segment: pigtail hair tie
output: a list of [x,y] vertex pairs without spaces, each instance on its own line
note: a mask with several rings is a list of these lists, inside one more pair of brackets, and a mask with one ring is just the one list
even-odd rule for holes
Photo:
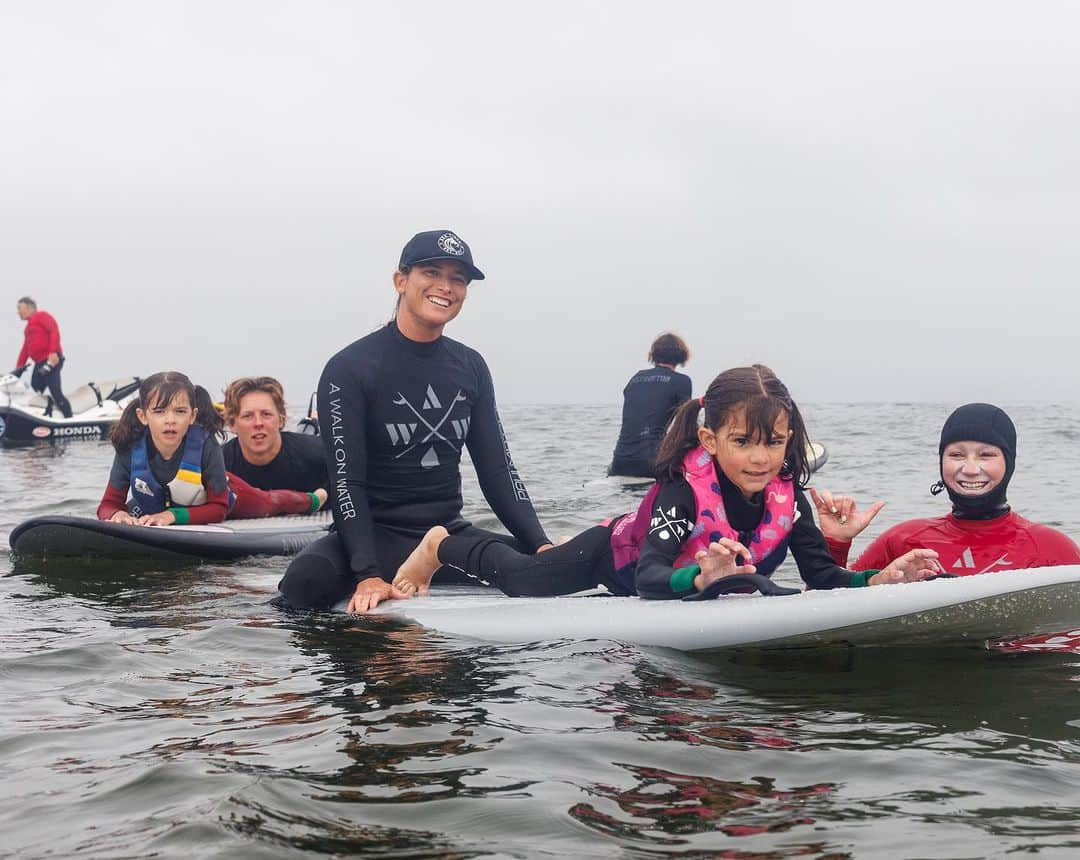
[[702,396],[698,398],[698,403],[701,408],[704,408],[705,404],[705,398],[706,397]]

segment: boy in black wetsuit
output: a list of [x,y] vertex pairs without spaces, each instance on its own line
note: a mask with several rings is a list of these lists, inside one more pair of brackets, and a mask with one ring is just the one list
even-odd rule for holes
[[623,406],[620,432],[608,471],[608,475],[653,478],[653,462],[666,429],[677,408],[692,396],[692,385],[690,377],[674,369],[688,362],[690,353],[686,343],[675,334],[668,332],[657,337],[651,345],[648,358],[654,367],[636,372],[623,389]]
[[224,416],[227,425],[236,435],[221,446],[227,471],[255,487],[269,491],[282,489],[309,492],[327,489],[328,483],[323,446],[318,438],[284,430],[286,419],[286,409],[282,384],[272,376],[241,377],[229,383],[224,392]]
[[487,534],[462,519],[460,460],[462,449],[467,446],[488,504],[514,537],[497,536],[527,554],[550,547],[523,483],[512,462],[498,415],[490,373],[480,353],[442,335],[443,327],[460,313],[470,281],[485,278],[473,262],[470,248],[451,230],[419,232],[406,244],[392,280],[399,295],[394,321],[333,355],[325,367],[317,391],[321,439],[325,447],[336,531],[309,546],[293,560],[278,586],[289,605],[299,608],[326,608],[351,595],[349,611],[366,611],[385,599],[407,597],[389,582],[429,528],[441,524],[454,534]]

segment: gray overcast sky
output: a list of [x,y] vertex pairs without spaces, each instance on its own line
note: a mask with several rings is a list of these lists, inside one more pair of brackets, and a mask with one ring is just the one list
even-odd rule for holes
[[0,272],[9,309],[0,314],[0,339],[14,361],[22,335],[14,300],[27,292],[60,320],[68,361],[65,383],[180,368],[215,392],[236,374],[279,375],[292,402],[304,401],[329,355],[390,317],[394,299],[390,276],[403,243],[416,230],[450,227],[467,239],[486,274],[447,333],[485,353],[501,402],[615,402],[657,333],[670,327],[689,340],[696,392],[724,367],[764,360],[801,400],[1074,400],[1080,198],[1079,8],[1068,3],[932,2],[599,3],[231,2],[0,2]]

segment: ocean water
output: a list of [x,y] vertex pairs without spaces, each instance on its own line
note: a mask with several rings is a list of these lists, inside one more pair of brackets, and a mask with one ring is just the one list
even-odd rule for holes
[[[1080,657],[1072,654],[1012,654],[972,649],[833,649],[805,652],[736,652],[703,656],[586,638],[497,647],[364,617],[287,613],[269,605],[285,559],[169,568],[103,562],[25,564],[0,555],[0,855],[22,857],[282,857],[313,856],[454,857],[890,858],[1075,857],[1080,847]],[[864,539],[901,519],[944,512],[945,499],[929,497],[945,404],[809,404],[804,407],[810,430],[832,455],[815,484],[889,504]],[[633,505],[637,492],[600,477],[617,430],[618,406],[505,406],[503,418],[517,462],[551,535],[569,534]],[[1009,498],[1022,514],[1080,536],[1080,405],[1022,404],[1008,407],[1020,430],[1018,469]],[[92,513],[105,483],[112,451],[105,443],[0,450],[0,539],[25,518],[50,513]],[[495,527],[466,465],[467,512],[478,525]],[[795,581],[791,565],[779,577]]]

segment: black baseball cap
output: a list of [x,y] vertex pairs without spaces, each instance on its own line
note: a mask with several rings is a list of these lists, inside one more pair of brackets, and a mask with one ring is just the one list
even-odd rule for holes
[[459,262],[466,268],[471,280],[481,280],[485,278],[484,273],[474,265],[470,248],[457,234],[449,230],[433,230],[419,233],[413,236],[404,247],[399,262],[399,268],[435,260],[454,260]]

